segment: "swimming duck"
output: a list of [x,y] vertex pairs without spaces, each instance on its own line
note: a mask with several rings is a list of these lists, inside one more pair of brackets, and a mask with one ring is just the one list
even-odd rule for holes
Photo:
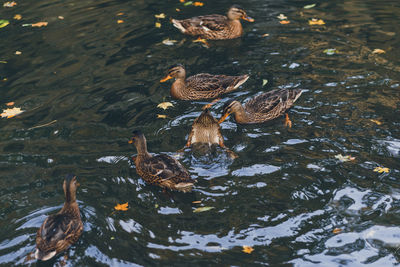
[[157,185],[163,188],[185,192],[191,191],[195,181],[191,179],[190,175],[186,169],[175,159],[165,154],[161,154],[154,156],[148,153],[146,139],[144,135],[139,131],[133,131],[133,136],[129,143],[134,144],[138,152],[137,156],[133,158],[136,168],[137,173],[148,183]]
[[67,248],[78,240],[83,230],[83,226],[78,205],[76,201],[76,190],[79,185],[75,175],[67,175],[66,179],[64,180],[63,187],[65,198],[64,207],[56,214],[54,214],[47,217],[37,232],[35,258],[44,261],[48,260],[57,254],[67,249]]
[[192,128],[187,141],[185,147],[190,147],[197,144],[201,145],[205,145],[209,147],[215,144],[225,149],[231,158],[236,158],[238,157],[234,152],[230,150],[224,145],[223,138],[218,121],[212,116],[208,108],[205,108],[199,117],[195,119],[192,125]]
[[188,77],[185,81],[186,73],[185,68],[180,63],[169,68],[167,76],[159,82],[164,82],[175,77],[175,80],[172,85],[170,91],[171,96],[178,99],[187,100],[194,100],[215,98],[225,93],[231,92],[236,89],[245,82],[246,82],[249,77],[248,75],[234,76],[218,75],[214,75],[203,73]]
[[171,20],[174,26],[180,30],[183,33],[188,35],[197,36],[200,38],[209,39],[219,40],[224,39],[231,39],[236,38],[241,36],[243,32],[242,26],[240,20],[241,19],[251,22],[255,20],[249,17],[248,17],[245,11],[239,5],[233,5],[228,11],[226,16],[213,14],[213,15],[200,16],[182,20],[178,20],[174,19]]
[[[228,102],[224,105],[224,115],[220,118],[219,123],[222,123],[229,115],[233,113],[237,123],[242,124],[262,123],[276,118],[284,114],[287,109],[289,109],[300,96],[302,94],[302,90],[298,89],[291,90],[283,89],[277,89],[262,94],[248,101],[244,107],[236,100]],[[285,124],[291,127],[291,121],[286,113],[286,120]]]

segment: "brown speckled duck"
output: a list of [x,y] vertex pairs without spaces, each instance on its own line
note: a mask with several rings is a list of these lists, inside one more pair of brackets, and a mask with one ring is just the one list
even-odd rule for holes
[[[290,108],[293,104],[300,96],[302,94],[302,90],[298,89],[289,90],[285,89],[277,89],[262,94],[248,101],[244,107],[236,100],[227,102],[224,107],[224,115],[220,118],[219,123],[222,123],[230,114],[234,114],[235,121],[239,124],[263,123],[276,118],[284,114],[286,110]],[[291,121],[286,113],[286,122],[285,124],[291,127]]]
[[181,20],[172,19],[173,25],[177,28],[183,33],[188,35],[195,36],[200,38],[217,40],[238,38],[242,35],[243,31],[240,19],[246,20],[250,22],[255,20],[249,17],[248,17],[245,11],[239,5],[233,5],[229,10],[226,16],[213,14],[213,15],[200,16],[187,19]]
[[237,158],[237,156],[234,152],[230,150],[224,145],[223,138],[218,121],[211,115],[210,111],[206,107],[203,111],[199,117],[194,120],[191,131],[186,144],[185,147],[190,147],[196,144],[205,145],[209,147],[215,144],[220,146],[225,149],[231,158]]
[[63,208],[56,214],[47,217],[37,232],[36,241],[36,247],[35,258],[44,261],[48,260],[57,254],[67,249],[67,248],[78,240],[83,230],[83,226],[78,205],[76,201],[76,190],[79,185],[75,175],[68,175],[64,181],[63,186],[65,197],[65,202]]
[[129,143],[134,144],[138,152],[137,156],[133,158],[136,168],[137,173],[148,183],[157,185],[163,188],[185,192],[191,191],[196,180],[191,179],[190,175],[186,169],[175,159],[167,155],[163,154],[152,156],[147,150],[147,145],[145,136],[139,131],[133,131],[133,136]]
[[215,75],[204,73],[199,74],[186,78],[186,73],[185,69],[180,63],[169,68],[167,76],[159,82],[164,82],[175,77],[175,80],[172,85],[170,91],[171,96],[178,99],[187,100],[194,100],[215,98],[225,93],[231,92],[247,81],[249,77],[248,75],[233,76],[219,75]]

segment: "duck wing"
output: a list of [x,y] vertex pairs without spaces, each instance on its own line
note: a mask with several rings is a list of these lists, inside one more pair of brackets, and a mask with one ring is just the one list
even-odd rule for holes
[[179,21],[181,25],[185,28],[187,32],[191,33],[193,35],[200,35],[207,34],[211,31],[216,32],[220,32],[225,30],[229,27],[227,22],[228,20],[226,16],[213,14],[213,15],[200,16],[187,19]]

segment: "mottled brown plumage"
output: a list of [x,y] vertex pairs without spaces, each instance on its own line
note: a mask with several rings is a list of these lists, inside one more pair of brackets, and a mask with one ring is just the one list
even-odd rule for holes
[[231,92],[236,89],[245,82],[246,82],[249,77],[248,75],[234,76],[218,75],[214,75],[203,73],[191,76],[186,79],[186,71],[182,65],[178,64],[169,68],[167,76],[159,82],[164,82],[175,77],[175,80],[171,87],[170,92],[171,96],[178,99],[187,100],[194,100],[215,98],[225,93]]
[[133,136],[130,142],[134,144],[138,152],[137,156],[134,159],[134,161],[138,175],[142,177],[147,183],[157,185],[163,188],[185,192],[191,191],[195,180],[192,180],[187,170],[175,159],[164,154],[153,156],[147,151],[147,146],[145,136],[139,131],[134,131]]
[[231,39],[236,38],[241,36],[243,32],[242,26],[239,19],[243,19],[251,22],[255,21],[252,18],[248,17],[245,11],[240,7],[234,4],[229,10],[226,16],[216,14],[203,16],[193,17],[188,19],[180,20],[172,19],[173,25],[177,28],[183,33],[188,35],[197,36],[201,38],[208,39]]
[[72,175],[68,175],[64,181],[63,186],[65,197],[65,202],[63,208],[56,214],[51,215],[47,217],[37,232],[36,241],[36,247],[35,258],[44,261],[67,249],[70,245],[76,242],[79,238],[83,230],[83,226],[78,205],[76,201],[76,189],[79,184],[77,183],[76,176]]
[[229,115],[233,113],[237,123],[241,124],[262,123],[276,118],[284,114],[286,110],[290,108],[296,100],[300,97],[302,90],[296,89],[292,90],[282,89],[277,89],[262,94],[252,99],[246,103],[244,107],[237,101],[228,102],[224,107],[224,115],[220,118],[219,123],[222,123]]

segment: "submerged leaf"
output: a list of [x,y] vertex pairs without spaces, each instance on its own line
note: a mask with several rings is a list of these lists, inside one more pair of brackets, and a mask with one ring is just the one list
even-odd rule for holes
[[124,211],[128,210],[128,202],[127,202],[123,204],[118,204],[113,208],[116,210]]
[[302,8],[306,9],[310,9],[316,6],[315,2],[314,4],[307,5]]
[[9,25],[9,21],[7,20],[0,20],[0,28],[7,27],[5,26]]
[[254,250],[251,246],[245,246],[244,244],[242,252],[243,251],[245,253],[251,254]]
[[343,156],[342,154],[337,154],[339,155],[335,155],[335,158],[341,161],[341,162],[345,162],[355,160],[355,157],[351,157],[350,155]]
[[194,210],[192,211],[195,213],[203,212],[208,211],[215,208],[216,207],[212,207],[204,206],[206,207],[201,207],[197,208]]
[[173,107],[173,104],[169,102],[163,102],[157,105],[158,109],[159,108],[165,109],[164,110],[168,109],[168,107]]
[[309,23],[309,25],[323,25],[326,23],[321,19],[316,19],[314,18],[308,21]]
[[8,117],[6,118],[11,118],[24,112],[24,111],[20,109],[22,108],[19,108],[15,107],[11,109],[7,109],[3,110],[3,113],[1,113],[1,117],[3,118]]

